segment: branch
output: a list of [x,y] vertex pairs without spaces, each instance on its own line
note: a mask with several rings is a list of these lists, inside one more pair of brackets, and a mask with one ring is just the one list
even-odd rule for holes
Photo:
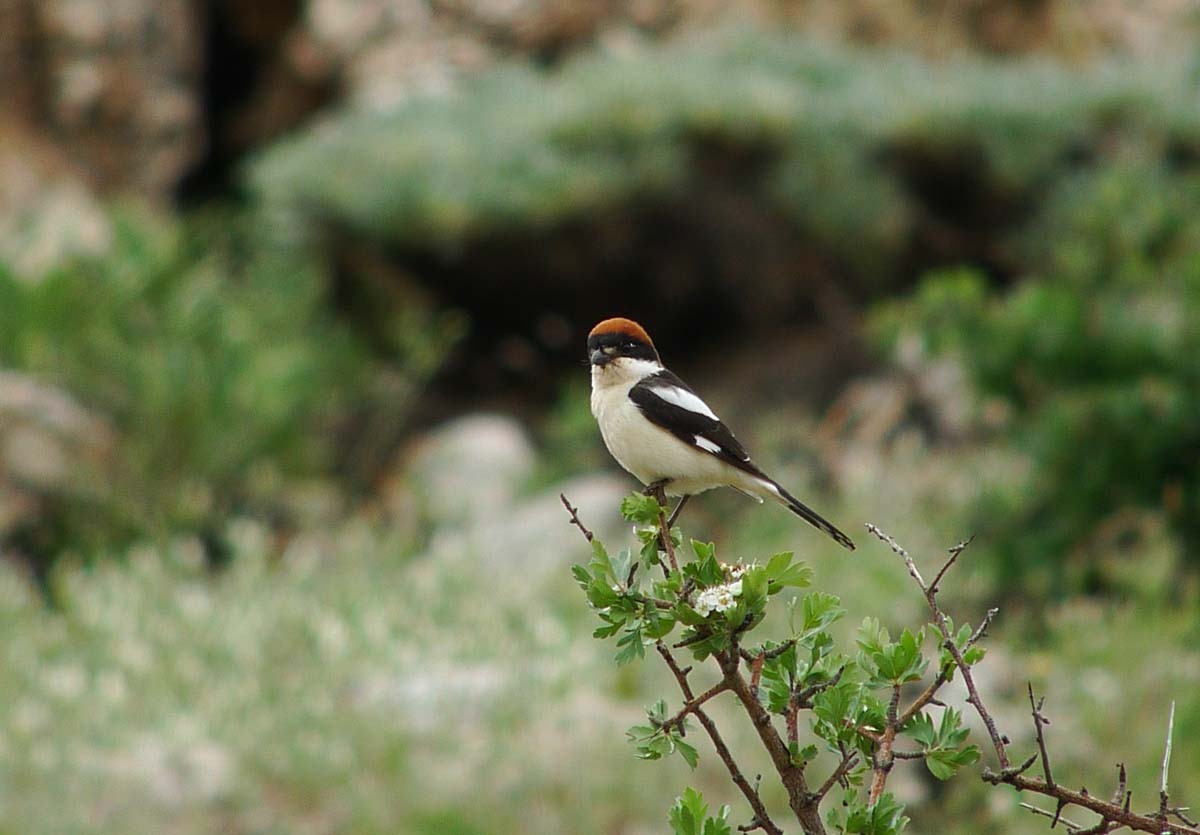
[[[911,557],[894,539],[872,524],[867,524],[868,531],[886,543],[905,561],[910,573],[925,597],[935,624],[943,636],[943,645],[950,654],[961,673],[968,692],[968,701],[974,708],[984,723],[994,747],[1002,772],[1012,767],[1006,749],[1008,738],[1000,734],[993,718],[980,697],[971,670],[953,640],[946,617],[936,598],[936,591],[927,586]],[[953,564],[965,546],[956,550],[952,549],[948,565]],[[946,571],[938,571],[939,580]]]
[[1173,700],[1170,707],[1167,733],[1164,753],[1161,767],[1160,804],[1158,818],[1160,824],[1166,825],[1169,810],[1168,777],[1172,748],[1173,730],[1175,711],[1175,703]]
[[899,725],[903,727],[927,705],[932,702],[936,702],[936,693],[950,680],[944,669],[930,684],[909,706],[900,716],[898,720]]
[[772,723],[770,715],[739,670],[739,650],[736,644],[715,656],[720,665],[726,681],[742,703],[773,763],[788,793],[789,805],[795,814],[804,832],[810,835],[824,835],[826,830],[819,814],[820,796],[810,791],[802,767],[793,763],[789,748]]
[[830,775],[816,792],[818,800],[826,795],[846,774],[853,767],[857,760],[858,755],[856,751],[843,752],[843,757],[837,768]]
[[[912,557],[891,537],[872,524],[867,529],[901,557],[925,598],[935,624],[944,636],[943,645],[961,673],[968,692],[968,701],[974,708],[986,727],[1000,766],[999,773],[985,768],[981,777],[992,785],[1007,784],[1021,791],[1029,791],[1054,799],[1057,808],[1052,812],[1027,804],[1021,804],[1036,813],[1052,819],[1052,824],[1063,821],[1073,835],[1099,835],[1124,827],[1137,831],[1166,835],[1200,835],[1200,829],[1181,815],[1182,808],[1171,808],[1167,791],[1167,783],[1173,727],[1173,711],[1168,723],[1168,737],[1163,759],[1159,808],[1151,814],[1140,814],[1130,811],[1130,798],[1124,765],[1118,765],[1118,787],[1110,801],[1090,795],[1086,788],[1076,791],[1054,781],[1042,728],[1048,721],[1042,712],[1044,700],[1035,701],[1031,686],[1029,696],[1035,727],[1038,751],[1016,767],[1011,764],[1007,753],[1008,737],[1001,734],[980,696],[970,669],[949,631],[947,619],[937,599],[938,585],[971,541],[961,543],[950,550],[951,556],[936,574],[933,585],[926,585]],[[1066,821],[1061,814],[1067,806],[1077,806],[1099,815],[1100,821],[1089,828]],[[971,646],[984,635],[997,611],[992,608],[966,645]],[[1030,777],[1025,772],[1040,759],[1043,767],[1043,777]],[[1168,819],[1172,816],[1183,822],[1178,824]]]
[[670,535],[670,529],[665,505],[666,503],[665,482],[657,482],[646,489],[646,495],[654,497],[659,506],[658,518],[659,526],[659,541],[667,555],[671,571],[678,571],[678,565],[674,549],[674,545]]
[[1040,711],[1044,703],[1044,697],[1035,704],[1032,683],[1027,683],[1029,701],[1035,728],[1037,746],[1042,764],[1045,782],[1049,786],[1053,788],[1055,784],[1052,776],[1050,763],[1044,739],[1043,726],[1050,723]]
[[[772,821],[757,791],[745,778],[720,734],[716,724],[698,704],[692,711],[708,734],[719,756],[725,764],[733,781],[742,792],[754,812],[756,825],[770,835],[783,835],[783,831]],[[687,678],[687,671],[681,668],[676,660],[664,643],[660,640],[656,644],[656,648],[672,672],[685,698],[689,704],[697,702]]]
[[[682,734],[684,729],[683,722],[688,714],[695,713],[702,705],[716,696],[730,689],[723,680],[704,693],[688,701],[677,714],[663,722],[664,729],[676,724]],[[687,671],[681,670],[685,675]]]
[[879,735],[878,747],[873,757],[873,776],[868,801],[871,806],[875,805],[881,796],[894,763],[893,745],[900,726],[898,720],[898,707],[900,696],[900,685],[893,685],[893,692],[886,713],[887,720],[883,733]]
[[582,533],[590,544],[594,538],[593,532],[586,528],[580,520],[577,513],[578,507],[572,507],[565,495],[566,494],[560,493],[560,500],[571,516],[570,523],[577,527]]

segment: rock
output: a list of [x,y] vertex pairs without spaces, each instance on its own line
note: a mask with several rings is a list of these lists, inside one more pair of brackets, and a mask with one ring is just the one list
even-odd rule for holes
[[0,128],[0,264],[23,278],[36,279],[65,258],[75,255],[97,254],[107,249],[111,240],[111,226],[101,206],[64,159],[42,147],[30,136],[12,127]]
[[40,511],[44,499],[70,495],[85,488],[87,478],[101,474],[109,463],[114,441],[113,431],[105,420],[87,411],[65,392],[21,373],[0,371],[0,537]]
[[527,577],[538,577],[557,570],[565,571],[572,562],[586,562],[588,555],[586,542],[580,531],[570,523],[570,518],[559,497],[561,492],[577,508],[580,519],[595,535],[614,546],[629,539],[629,527],[621,518],[618,511],[620,500],[636,487],[631,480],[611,475],[589,475],[572,479],[512,508],[506,516],[489,519],[467,532],[469,546],[482,561],[497,570],[506,572],[517,571]]
[[425,499],[427,512],[435,524],[497,518],[511,513],[518,491],[532,473],[535,463],[535,452],[525,432],[516,420],[504,416],[480,414],[458,419],[437,430],[421,441],[412,456],[409,471],[416,492]]
[[0,15],[0,22],[12,23],[13,38],[23,46],[0,55],[0,89],[5,97],[0,113],[22,120],[46,144],[59,148],[83,171],[91,185],[103,191],[136,191],[162,201],[169,197],[185,171],[198,159],[203,147],[201,72],[203,64],[202,5],[183,0],[15,0]]
[[473,415],[453,421],[422,439],[410,455],[404,479],[391,479],[381,506],[391,515],[393,504],[422,506],[426,525],[433,535],[429,550],[432,560],[463,559],[490,567],[499,576],[519,576],[521,582],[535,580],[578,561],[586,561],[587,546],[579,530],[572,525],[559,497],[563,493],[578,510],[581,520],[599,537],[619,541],[629,530],[617,511],[621,498],[637,486],[631,479],[608,474],[578,476],[525,498],[521,492],[534,470],[536,454],[519,422],[499,415]]

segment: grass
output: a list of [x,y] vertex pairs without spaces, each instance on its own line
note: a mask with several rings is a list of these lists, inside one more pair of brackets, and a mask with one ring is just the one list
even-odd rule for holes
[[[185,540],[85,566],[72,562],[56,569],[65,609],[50,612],[10,566],[0,568],[0,827],[19,832],[159,832],[168,820],[174,832],[660,832],[670,799],[686,784],[698,785],[713,802],[738,801],[705,743],[696,775],[679,762],[640,764],[623,741],[623,732],[671,683],[653,660],[616,671],[609,646],[590,639],[589,617],[566,568],[585,557],[584,543],[565,525],[545,531],[547,547],[561,549],[560,563],[542,571],[504,551],[505,536],[434,519],[436,538],[426,549],[382,525],[350,522],[326,534],[301,536],[276,563],[265,560],[268,531],[250,520],[232,526],[236,558],[215,578],[202,570],[197,548]],[[1017,618],[1001,614],[990,642],[999,717],[1024,752],[1029,728],[1019,685],[1027,676],[1049,696],[1051,746],[1062,778],[1107,791],[1112,761],[1129,763],[1137,799],[1150,800],[1168,700],[1179,701],[1173,782],[1183,799],[1200,775],[1187,747],[1200,718],[1194,594],[1175,602],[1150,587],[1142,598],[1100,603],[1069,599],[1048,609],[1049,635],[1031,643]],[[688,512],[688,532],[714,537],[727,557],[748,558],[785,547],[797,548],[816,569],[818,586],[843,597],[847,638],[865,615],[877,615],[894,628],[920,623],[922,605],[897,558],[860,534],[860,549],[849,555],[775,508],[715,495]],[[846,522],[874,520],[906,543],[924,566],[940,558],[940,547],[960,537],[947,493],[984,456],[899,447],[881,450],[844,479],[844,499],[821,509]],[[937,792],[919,778],[898,782],[919,831],[1042,833],[1044,825],[968,775]],[[954,615],[967,618],[983,609],[968,571],[952,582]],[[613,521],[616,509],[588,508],[586,518],[618,543],[630,535]],[[824,496],[782,461],[779,474],[802,495]],[[730,744],[751,751],[749,728],[735,724]],[[554,504],[553,488],[524,501]],[[895,484],[914,485],[898,504]]]

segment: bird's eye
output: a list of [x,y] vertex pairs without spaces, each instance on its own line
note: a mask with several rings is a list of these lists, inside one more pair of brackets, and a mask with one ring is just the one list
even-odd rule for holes
[[626,341],[622,347],[628,349],[633,349],[637,347],[635,342],[631,341]]

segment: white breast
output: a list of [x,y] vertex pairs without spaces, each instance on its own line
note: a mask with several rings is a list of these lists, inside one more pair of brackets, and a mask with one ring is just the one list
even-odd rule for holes
[[598,422],[606,447],[621,466],[646,485],[666,478],[672,481],[667,491],[672,495],[691,494],[743,481],[743,474],[712,455],[685,443],[647,419],[629,397],[629,391],[646,374],[634,375],[627,369],[615,368],[623,361],[617,361],[603,368],[592,367],[591,409]]

